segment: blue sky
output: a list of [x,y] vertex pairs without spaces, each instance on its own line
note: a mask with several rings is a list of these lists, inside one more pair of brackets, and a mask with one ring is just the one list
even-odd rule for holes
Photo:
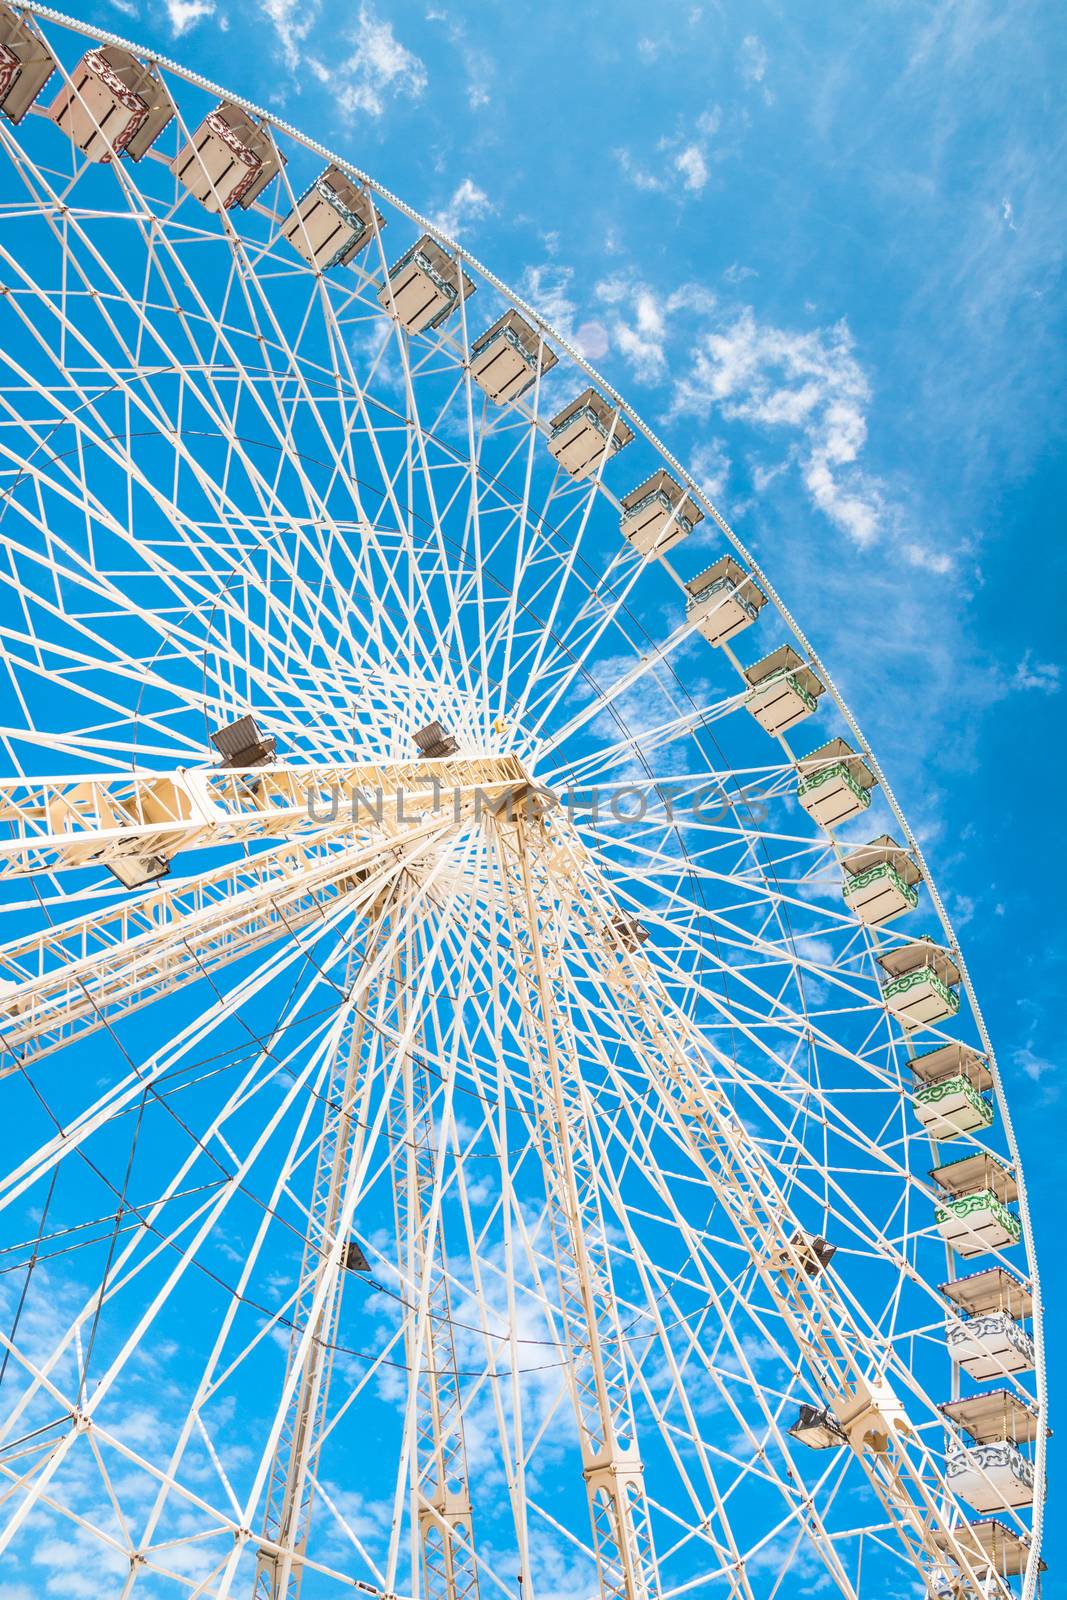
[[693,471],[758,555],[852,704],[927,852],[959,931],[1006,1079],[1031,1191],[1054,1352],[1067,1275],[1057,1255],[1064,1040],[1058,902],[1065,888],[1054,797],[1063,779],[1063,256],[1065,229],[1062,15],[1030,0],[838,5],[635,4],[355,4],[309,0],[89,0],[79,13],[229,85],[342,152],[454,235],[576,342]]

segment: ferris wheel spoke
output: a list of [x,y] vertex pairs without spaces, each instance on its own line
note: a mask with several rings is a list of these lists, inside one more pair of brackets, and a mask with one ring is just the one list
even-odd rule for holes
[[[202,489],[207,487],[207,481],[202,472],[196,473],[196,468],[189,453],[185,451],[185,459],[188,466],[198,476],[199,484]],[[242,460],[246,473],[253,482],[259,482],[258,476],[247,456],[243,456]],[[116,370],[110,368],[112,381],[117,388],[124,386],[124,380]],[[181,375],[180,381],[183,389],[191,382],[189,374],[179,368]],[[175,458],[176,464],[182,457],[177,435],[174,435],[174,442],[176,451]],[[108,371],[107,365],[98,351],[94,353],[98,364]],[[244,529],[255,538],[255,531],[244,518]],[[216,425],[221,425],[223,420],[222,412],[214,418]],[[146,482],[142,482],[141,487],[152,493],[152,486]],[[315,610],[309,606],[305,608],[313,618],[316,614]],[[239,548],[238,542],[235,538],[232,542],[235,549]],[[350,634],[349,643],[354,646],[354,641]],[[318,636],[321,643],[321,630],[317,630]],[[225,491],[221,488],[218,495],[224,495]],[[68,413],[71,421],[75,420],[72,414]],[[226,603],[223,601],[219,601],[216,596],[216,603]],[[198,397],[198,402],[202,404],[202,397]],[[88,401],[90,411],[94,408]],[[102,437],[100,443],[102,448],[104,443]],[[175,488],[175,501],[177,497],[177,488]],[[266,526],[271,527],[269,519]],[[236,442],[232,439],[231,446]],[[218,502],[221,510],[221,501]],[[175,509],[175,515],[177,521],[177,514]],[[292,571],[291,562],[289,565]],[[305,484],[305,488],[310,487]]]
[[[91,641],[102,665],[136,680],[138,662],[113,641],[104,642],[79,618],[52,604],[38,588],[16,579],[22,601],[63,619],[65,625],[72,627],[87,644]],[[100,577],[98,573],[69,550],[65,552],[66,564],[53,568],[56,579],[64,578],[89,594],[98,595],[114,608],[117,617],[127,614],[141,621],[145,615],[122,589]],[[184,628],[157,617],[153,624],[169,648],[181,652],[195,672],[202,676],[204,672],[204,645]],[[155,566],[179,601],[189,602],[190,576],[158,561]],[[247,657],[242,668],[272,696],[279,712],[285,715],[284,707],[268,677],[255,671]],[[182,685],[171,676],[160,678],[149,673],[147,679],[171,695],[183,696]],[[10,561],[17,554],[30,561],[34,559],[31,550],[12,546],[9,539],[7,546]],[[183,692],[193,706],[203,703],[202,688],[198,696]],[[203,602],[215,603],[215,596],[203,589],[199,594]],[[140,673],[141,685],[147,680],[143,662]],[[63,653],[52,646],[52,653],[63,659]],[[113,524],[113,532],[123,532],[118,524]],[[75,660],[71,652],[67,652],[68,659]]]
[[[314,1058],[301,1072],[293,1072],[288,1090],[265,1120],[265,1127],[216,1198],[210,1196],[188,1217],[179,1221],[176,1242],[182,1233],[193,1233],[177,1249],[178,1260],[105,1373],[86,1389],[83,1382],[78,1398],[65,1401],[67,1432],[55,1446],[46,1465],[35,1475],[0,1535],[6,1545],[86,1428],[80,1418],[88,1418],[98,1411],[142,1337],[168,1297],[180,1283],[199,1250],[241,1186],[272,1129],[279,1124],[289,1106],[296,1102],[313,1070]],[[53,1387],[48,1373],[56,1370],[82,1327],[99,1317],[105,1303],[114,1299],[147,1264],[167,1249],[169,1237],[161,1232],[159,1219],[166,1203],[165,1197],[155,1202],[143,1218],[142,1226],[116,1257],[109,1277],[90,1298],[4,1423],[4,1435],[8,1437],[42,1384]],[[197,1141],[168,1186],[168,1193],[179,1191],[207,1144],[219,1135],[226,1117],[240,1104],[265,1058],[261,1055],[244,1077],[203,1138]],[[160,1235],[147,1256],[135,1259],[146,1229]],[[36,1369],[28,1357],[6,1340],[6,1346],[31,1373]],[[64,1140],[63,1154],[69,1155],[69,1141]],[[309,990],[295,1004],[300,1009]],[[268,1076],[276,1076],[280,1069],[276,1066]]]

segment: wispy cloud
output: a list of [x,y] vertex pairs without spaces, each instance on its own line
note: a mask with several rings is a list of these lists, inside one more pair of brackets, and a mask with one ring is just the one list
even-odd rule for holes
[[[320,0],[259,0],[259,10],[273,27],[280,51],[291,74],[302,68],[330,90],[336,110],[347,119],[358,113],[380,118],[391,100],[419,98],[427,85],[427,74],[423,61],[396,38],[391,21],[381,18],[370,4],[361,4],[353,31],[330,38],[335,51],[327,57],[319,43]],[[202,15],[215,9],[211,0],[167,0],[172,16],[176,10]]]
[[708,162],[704,151],[699,144],[693,143],[687,145],[673,157],[674,168],[681,175],[684,188],[692,192],[699,192],[706,186],[710,173]]
[[522,297],[534,307],[550,326],[556,329],[566,338],[571,338],[577,305],[573,297],[573,269],[558,263],[550,262],[527,268],[523,274],[520,287]]
[[866,439],[870,384],[855,355],[852,336],[845,321],[810,331],[790,330],[759,321],[751,307],[744,307],[696,337],[689,369],[675,384],[672,405],[673,414],[719,415],[749,423],[763,431],[789,439],[788,448],[813,504],[855,543],[866,546],[877,538],[885,523],[885,497],[882,485],[858,466]]
[[447,203],[437,214],[434,219],[438,227],[447,235],[457,237],[463,229],[470,226],[494,209],[487,193],[467,176],[458,184]]
[[665,347],[667,334],[667,322],[664,309],[657,295],[643,284],[633,289],[625,280],[613,279],[597,284],[597,296],[606,304],[617,307],[626,301],[629,320],[618,314],[612,320],[611,333],[612,341],[641,382],[656,384],[664,374],[666,363]]
[[629,149],[620,150],[617,154],[624,173],[635,187],[650,192],[700,194],[709,182],[715,157],[713,143],[721,124],[721,109],[717,106],[700,113],[693,121],[682,124],[674,135],[661,138],[657,143],[651,160],[638,159]]
[[201,20],[214,14],[216,9],[213,0],[166,0],[168,19],[174,35],[180,37]]
[[739,60],[741,73],[744,83],[751,85],[761,84],[765,77],[768,60],[766,48],[757,35],[747,35],[742,40],[739,52]]
[[301,58],[302,46],[320,16],[318,0],[260,0],[260,9],[273,26],[278,37],[286,63],[291,70],[296,68]]
[[1016,669],[1012,682],[1013,688],[1029,690],[1038,690],[1047,694],[1058,693],[1062,686],[1062,671],[1058,664],[1033,660],[1030,651],[1025,656]]
[[373,116],[382,116],[388,100],[396,97],[418,98],[426,87],[427,77],[423,62],[396,38],[390,21],[380,19],[370,6],[361,5],[356,33],[356,48],[341,65],[339,89],[341,109],[350,113],[360,111]]

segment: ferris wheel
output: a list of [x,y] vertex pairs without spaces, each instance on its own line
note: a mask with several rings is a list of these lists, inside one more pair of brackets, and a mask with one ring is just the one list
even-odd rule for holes
[[1039,1290],[1018,1156],[989,1041],[941,900],[870,748],[772,584],[693,480],[584,360],[471,256],[345,160],[178,66],[42,8],[0,6],[0,645],[4,695],[0,789],[0,1064],[6,1128],[0,1248],[0,1575],[43,1592],[99,1596],[421,1600],[924,1595],[959,1600],[1039,1594],[1046,1424]]

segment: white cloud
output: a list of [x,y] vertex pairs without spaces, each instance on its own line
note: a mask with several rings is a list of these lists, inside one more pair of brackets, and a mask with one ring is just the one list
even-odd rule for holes
[[716,437],[702,443],[690,457],[688,464],[691,475],[712,500],[721,499],[725,493],[731,464],[724,439]]
[[762,82],[766,73],[767,59],[766,49],[759,38],[754,35],[748,35],[742,41],[739,54],[742,78],[747,84],[754,85]]
[[1017,230],[1014,219],[1014,209],[1011,200],[1005,197],[1002,201],[1002,219],[1010,231],[1017,232]]
[[[351,115],[359,111],[371,116],[382,116],[388,99],[403,96],[417,100],[426,86],[427,76],[423,62],[397,39],[389,21],[381,20],[370,5],[360,6],[355,34],[356,48],[338,63],[309,60],[320,81],[330,85],[336,97],[336,103],[342,114]],[[286,0],[279,0],[283,9],[287,9]]]
[[689,144],[674,157],[674,166],[682,174],[685,190],[699,192],[704,188],[710,175],[709,169],[705,155],[698,144]]
[[633,321],[628,322],[619,317],[614,318],[612,331],[614,344],[627,360],[641,382],[656,383],[667,368],[664,346],[667,332],[665,317],[655,293],[641,285],[634,294],[632,303]]
[[603,323],[595,319],[591,319],[582,323],[575,331],[573,341],[576,347],[586,360],[592,362],[600,361],[607,353],[610,347],[610,336],[608,330]]
[[886,515],[881,485],[862,472],[857,463],[867,438],[866,409],[871,396],[868,381],[854,354],[852,337],[845,321],[809,332],[797,332],[757,322],[752,309],[748,307],[694,340],[690,369],[675,387],[673,413],[708,414],[713,408],[726,418],[740,420],[773,432],[788,432],[799,436],[791,450],[811,500],[825,515],[860,546],[870,544],[882,530]]
[[625,174],[638,189],[655,192],[669,192],[676,188],[680,178],[683,191],[699,194],[707,185],[711,172],[711,144],[721,125],[721,109],[715,106],[699,114],[690,126],[682,126],[674,136],[660,139],[657,144],[655,158],[649,166],[636,161],[628,150],[617,151],[617,156]]
[[952,557],[946,552],[908,540],[902,544],[902,553],[908,564],[919,569],[928,571],[936,575],[944,575],[952,569],[953,564]]
[[168,17],[174,35],[179,38],[199,21],[214,14],[215,6],[212,0],[166,0]]
[[1061,687],[1061,667],[1054,663],[1032,661],[1031,653],[1027,653],[1016,669],[1012,682],[1014,688],[1026,690],[1037,690],[1047,694],[1058,693]]
[[570,295],[573,270],[552,262],[525,269],[521,283],[521,296],[535,308],[549,326],[556,329],[566,338],[571,338],[576,305]]
[[260,9],[275,28],[288,67],[292,70],[297,67],[301,59],[301,46],[318,18],[319,8],[317,0],[260,0]]
[[1014,1063],[1031,1081],[1038,1082],[1047,1074],[1057,1069],[1053,1062],[1036,1054],[1028,1044],[1016,1050],[1013,1057]]
[[456,237],[463,227],[469,226],[494,209],[487,193],[468,176],[459,183],[445,207],[434,219],[438,227],[447,235]]

